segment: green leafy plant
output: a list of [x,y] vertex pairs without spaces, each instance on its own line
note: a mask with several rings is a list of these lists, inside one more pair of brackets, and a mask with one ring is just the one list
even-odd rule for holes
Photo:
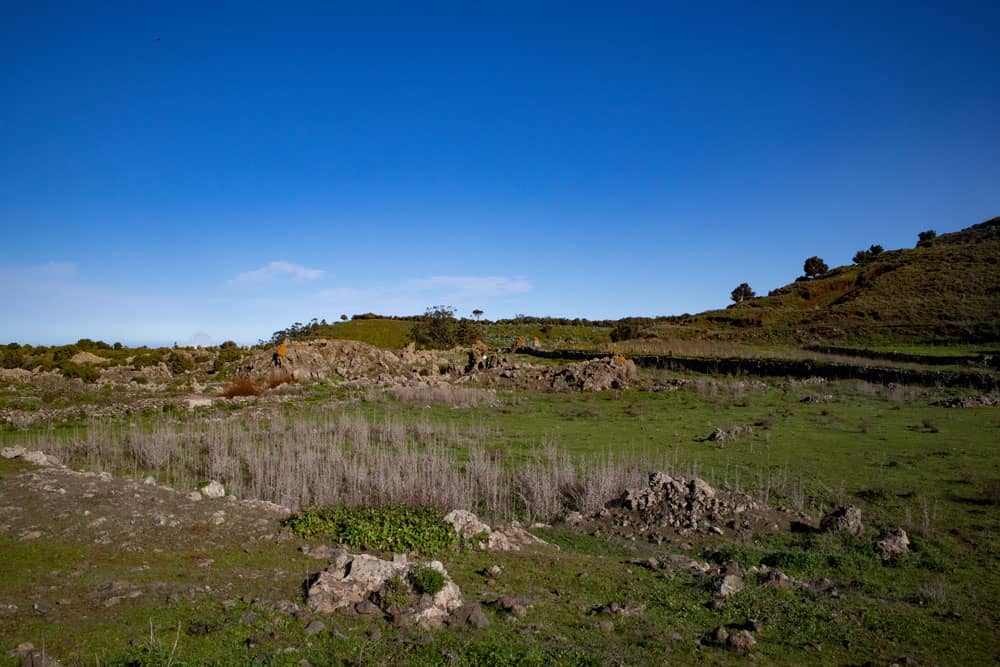
[[431,595],[435,595],[443,589],[445,584],[444,575],[435,569],[429,566],[423,566],[416,568],[411,574],[411,578],[414,586],[418,593]]
[[431,553],[446,551],[458,545],[458,537],[450,525],[443,523],[443,512],[435,508],[390,507],[384,508],[351,508],[335,506],[308,509],[287,519],[285,525],[301,537],[328,535],[336,540],[353,548],[369,549],[393,553],[416,551]]

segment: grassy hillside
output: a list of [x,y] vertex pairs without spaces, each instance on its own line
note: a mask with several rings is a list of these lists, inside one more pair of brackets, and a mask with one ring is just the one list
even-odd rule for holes
[[655,325],[649,332],[659,338],[698,338],[732,339],[750,342],[791,342],[836,341],[874,344],[900,341],[919,342],[975,342],[1000,340],[1000,217],[957,232],[942,235],[926,246],[885,252],[864,264],[837,267],[814,279],[802,279],[757,298],[733,306]]
[[361,341],[385,349],[399,349],[405,346],[411,339],[411,331],[414,323],[410,321],[375,318],[371,319],[358,319],[322,326],[317,326],[307,338],[328,339],[341,339]]

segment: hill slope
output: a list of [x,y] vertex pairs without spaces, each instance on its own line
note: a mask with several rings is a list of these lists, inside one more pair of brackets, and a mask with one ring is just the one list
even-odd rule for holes
[[700,336],[751,341],[794,340],[798,342],[829,341],[889,342],[894,341],[979,341],[1000,339],[1000,216],[955,233],[943,234],[925,247],[884,252],[865,264],[839,267],[813,279],[802,279],[760,297],[722,309],[676,319],[654,327],[651,331],[661,338]]

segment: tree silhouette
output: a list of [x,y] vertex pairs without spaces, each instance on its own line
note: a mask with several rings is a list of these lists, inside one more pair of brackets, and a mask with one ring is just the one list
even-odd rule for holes
[[754,298],[756,295],[750,287],[748,283],[744,282],[737,286],[731,293],[731,298],[734,303],[739,303]]
[[811,278],[821,275],[829,271],[829,268],[823,260],[817,256],[813,256],[805,260],[803,267],[803,270],[806,277]]

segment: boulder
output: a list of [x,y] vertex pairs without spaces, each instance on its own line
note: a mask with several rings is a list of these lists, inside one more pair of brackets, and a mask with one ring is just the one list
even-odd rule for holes
[[755,645],[756,641],[750,632],[744,629],[729,634],[725,640],[726,648],[732,651],[741,652],[745,652]]
[[20,446],[13,447],[7,447],[0,449],[0,457],[7,459],[12,459],[24,456],[26,452],[25,448]]
[[856,536],[863,536],[864,529],[860,509],[855,506],[851,505],[845,507],[841,507],[824,516],[821,521],[821,529],[825,531],[846,532]]
[[516,521],[504,528],[493,529],[487,524],[483,522],[473,513],[466,510],[453,510],[444,516],[443,521],[453,526],[457,534],[465,540],[482,539],[478,546],[484,549],[492,551],[519,551],[522,546],[533,545],[549,545],[545,541],[529,533]]
[[[416,624],[428,627],[440,625],[454,610],[462,606],[463,602],[460,590],[448,575],[443,565],[437,561],[422,563],[409,562],[405,556],[397,556],[391,562],[366,554],[351,555],[345,550],[340,550],[329,568],[320,574],[309,587],[307,597],[309,609],[315,613],[330,613],[340,610],[361,611],[366,614],[374,612],[366,602],[387,612],[391,609],[393,617],[405,625]],[[434,595],[418,594],[410,578],[418,567],[429,567],[441,573],[445,582],[443,588]],[[402,605],[400,599],[407,600]]]
[[908,536],[902,528],[891,529],[877,541],[874,546],[875,550],[883,561],[891,561],[908,552],[909,542]]
[[225,489],[223,485],[216,480],[212,480],[207,485],[200,489],[200,493],[207,498],[220,498],[225,496]]
[[457,509],[451,511],[445,515],[443,521],[453,526],[457,534],[463,539],[471,539],[478,535],[485,534],[489,534],[491,530],[490,526],[481,521],[475,514],[469,511]]
[[724,574],[712,580],[712,589],[714,593],[723,597],[728,597],[742,591],[744,587],[743,579],[739,575],[733,574]]
[[46,466],[50,463],[48,458],[43,452],[35,450],[37,451],[29,451],[22,454],[21,458],[36,465]]

